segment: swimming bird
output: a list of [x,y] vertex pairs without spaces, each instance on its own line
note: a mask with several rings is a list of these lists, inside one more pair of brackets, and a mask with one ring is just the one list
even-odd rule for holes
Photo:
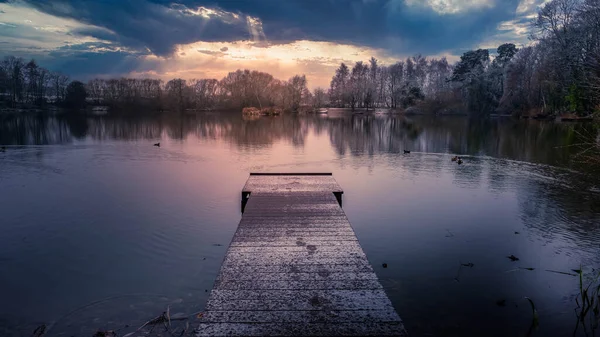
[[159,147],[160,147],[160,142],[155,144],[154,145],[154,146]]
[[463,162],[461,158],[458,158],[457,163],[457,164],[461,165]]
[[404,150],[404,154],[410,154],[411,152],[412,151],[406,150]]
[[451,161],[455,162],[456,161],[460,158],[457,156],[453,156],[455,157],[452,157]]
[[513,255],[508,256],[506,257],[508,258],[512,261],[515,262],[513,261],[518,261],[519,259],[519,258]]

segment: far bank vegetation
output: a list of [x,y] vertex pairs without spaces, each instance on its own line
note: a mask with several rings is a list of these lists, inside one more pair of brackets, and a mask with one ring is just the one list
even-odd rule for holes
[[263,72],[246,70],[238,70],[230,73],[221,80],[211,79],[194,79],[190,80],[178,79],[171,80],[164,84],[161,80],[145,79],[113,79],[109,80],[97,79],[91,80],[87,85],[89,98],[94,104],[105,105],[115,108],[140,107],[174,111],[236,110],[249,115],[258,114],[277,115],[284,111],[297,111],[303,105],[311,105],[311,94],[307,87],[306,77],[298,75],[286,81],[277,80],[271,75]]

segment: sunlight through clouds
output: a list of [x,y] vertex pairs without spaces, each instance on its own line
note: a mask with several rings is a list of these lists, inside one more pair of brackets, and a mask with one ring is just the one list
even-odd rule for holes
[[490,49],[494,49],[503,43],[515,43],[518,47],[530,45],[534,42],[529,39],[532,20],[536,18],[538,9],[551,0],[521,0],[518,5],[515,11],[515,19],[500,22],[497,27],[497,31],[495,35],[489,38],[483,43],[478,46],[479,48]]
[[178,77],[187,79],[204,77],[220,79],[229,72],[238,69],[250,69],[268,72],[281,79],[286,79],[298,74],[306,74],[310,87],[328,87],[331,79],[331,75],[341,62],[351,65],[358,61],[368,61],[371,56],[376,57],[382,64],[395,62],[395,58],[388,56],[384,50],[327,42],[319,42],[302,40],[286,44],[256,45],[255,41],[237,41],[228,43],[208,42],[201,42],[180,46],[174,56],[168,59],[154,56],[145,56],[139,69],[130,74],[137,77],[152,76],[167,79]]
[[224,22],[229,24],[233,24],[242,22],[242,18],[238,14],[214,8],[210,8],[202,6],[197,7],[196,9],[190,8],[184,5],[174,3],[176,4],[171,4],[170,9],[171,11],[175,11],[179,13],[184,15],[199,16],[205,19],[216,19]]
[[75,20],[62,18],[47,14],[28,7],[17,6],[6,3],[0,3],[0,11],[3,13],[0,17],[0,29],[2,40],[6,43],[0,44],[0,52],[16,54],[25,53],[31,53],[32,50],[50,50],[64,46],[67,44],[79,44],[91,42],[100,42],[100,40],[92,37],[80,36],[69,33],[75,30],[85,28],[95,27],[81,23]]
[[472,10],[476,9],[487,8],[491,8],[495,5],[493,0],[405,0],[405,3],[410,6],[420,7],[428,7],[438,13],[443,14],[455,14]]
[[260,19],[249,16],[247,16],[246,19],[249,33],[250,33],[252,40],[256,42],[261,41],[266,41],[267,39],[264,32],[262,27],[262,23]]
[[550,1],[551,0],[521,0],[516,10],[516,14],[519,15],[535,15],[538,9],[546,3]]

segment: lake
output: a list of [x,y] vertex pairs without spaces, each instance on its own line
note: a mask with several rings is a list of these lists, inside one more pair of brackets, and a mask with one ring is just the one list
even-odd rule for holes
[[[582,267],[585,281],[599,272],[600,260],[600,187],[577,157],[581,134],[595,133],[587,125],[501,119],[477,121],[461,117],[427,117],[353,113],[331,109],[329,115],[285,116],[244,120],[239,114],[211,112],[190,116],[109,117],[27,116],[0,115],[0,144],[8,145],[0,160],[0,336],[28,336],[40,323],[49,325],[48,336],[92,336],[96,330],[139,326],[167,309],[188,314],[202,311],[240,217],[240,192],[250,172],[331,172],[345,191],[343,207],[364,250],[411,336],[526,336],[533,317],[527,297],[532,299],[539,314],[539,327],[532,336],[571,336],[575,327],[579,278],[573,270]],[[465,156],[462,166],[450,160],[456,153]]]

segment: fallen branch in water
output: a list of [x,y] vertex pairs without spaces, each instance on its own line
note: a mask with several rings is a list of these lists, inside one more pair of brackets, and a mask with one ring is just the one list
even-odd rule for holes
[[545,271],[550,272],[560,274],[572,276],[577,276],[577,274],[574,274],[566,272],[551,270],[547,270]]
[[46,331],[46,326],[47,325],[43,324],[39,326],[33,331],[32,337],[42,337],[45,335]]
[[[165,331],[173,332],[170,331],[171,325],[171,321],[177,321],[186,320],[190,317],[195,315],[198,313],[194,313],[190,315],[180,314],[170,315],[170,306],[167,306],[167,310],[158,316],[154,318],[149,320],[133,332],[126,335],[122,337],[128,337],[140,331],[147,326],[152,326],[154,330],[156,325],[163,324],[165,328]],[[189,326],[189,321],[186,325],[186,327],[182,333],[182,336],[188,330]]]
[[149,325],[155,325],[166,322],[167,320],[166,316],[166,312],[163,312],[162,314],[146,322],[136,330],[136,332],[140,331],[143,328]]

